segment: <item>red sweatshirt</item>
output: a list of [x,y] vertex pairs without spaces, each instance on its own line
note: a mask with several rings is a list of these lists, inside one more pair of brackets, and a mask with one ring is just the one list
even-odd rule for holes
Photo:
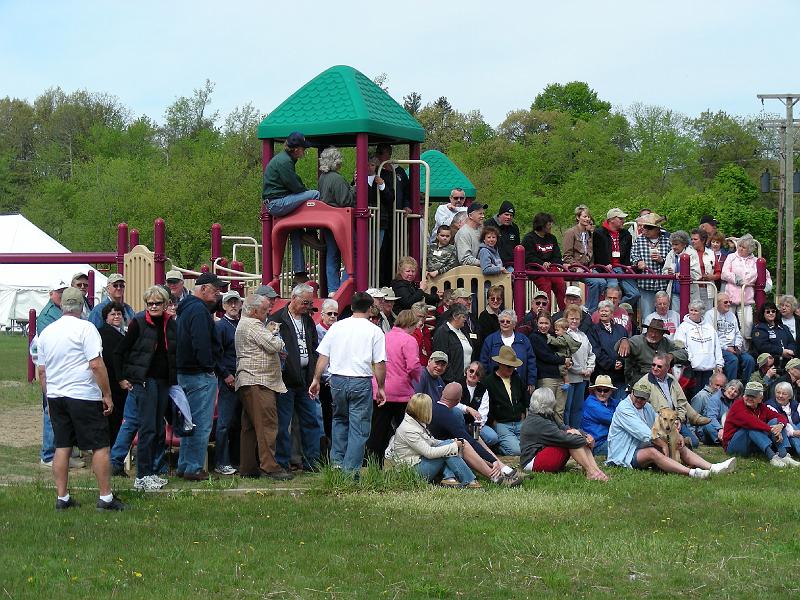
[[722,444],[725,449],[727,449],[728,444],[736,432],[740,429],[748,429],[762,431],[768,434],[770,433],[770,427],[767,423],[772,419],[776,419],[780,422],[786,424],[788,421],[784,415],[773,410],[767,406],[762,401],[754,410],[747,407],[742,397],[733,402],[725,418]]

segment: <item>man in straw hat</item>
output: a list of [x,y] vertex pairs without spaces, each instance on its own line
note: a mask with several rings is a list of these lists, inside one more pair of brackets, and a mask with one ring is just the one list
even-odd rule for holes
[[[661,224],[667,219],[653,212],[637,217],[637,225],[641,230],[641,234],[635,239],[631,253],[631,263],[639,271],[643,272],[647,269],[655,273],[661,273],[665,258],[671,249],[669,233],[661,228]],[[655,299],[656,292],[665,290],[668,282],[664,280],[654,280],[640,279],[638,283],[640,294],[640,314],[646,316],[654,311]]]
[[489,398],[489,407],[488,420],[498,435],[498,444],[501,455],[520,455],[520,449],[519,440],[522,422],[527,408],[527,400],[526,385],[516,372],[516,368],[522,365],[522,361],[517,357],[513,349],[504,345],[500,350],[498,355],[490,357],[497,366],[495,371],[486,377],[483,382],[486,388]]
[[650,383],[642,379],[634,385],[630,395],[620,402],[613,416],[609,431],[608,442],[608,459],[605,464],[637,469],[645,469],[653,466],[664,472],[680,474],[699,479],[707,479],[712,475],[734,472],[736,465],[736,459],[732,458],[720,463],[712,464],[694,453],[679,440],[680,462],[674,460],[668,456],[669,452],[667,442],[661,438],[653,438],[652,428],[657,416],[655,409],[647,402],[652,392]]
[[595,442],[592,450],[595,455],[607,455],[607,442],[609,427],[619,401],[612,396],[617,389],[613,384],[611,377],[607,375],[598,375],[593,385],[589,386],[590,394],[584,404],[581,429],[592,436]]

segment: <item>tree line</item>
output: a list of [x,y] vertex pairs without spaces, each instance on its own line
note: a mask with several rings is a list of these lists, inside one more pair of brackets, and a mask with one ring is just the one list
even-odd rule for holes
[[[767,166],[775,173],[778,142],[772,132],[759,128],[757,120],[710,110],[691,118],[667,107],[639,104],[615,110],[584,82],[548,85],[525,109],[511,110],[496,128],[486,122],[479,110],[458,111],[444,95],[426,104],[416,91],[403,96],[403,105],[428,132],[422,150],[434,148],[446,153],[476,185],[479,199],[494,209],[506,198],[516,205],[520,229],[527,232],[535,212],[551,212],[562,230],[572,225],[575,205],[588,204],[599,223],[609,207],[618,206],[633,214],[646,207],[668,217],[667,230],[692,229],[702,214],[713,214],[726,234],[752,233],[762,244],[774,274],[776,247],[776,194],[761,194],[755,182]],[[142,242],[152,246],[152,220],[162,215],[168,224],[167,254],[181,266],[194,267],[209,258],[209,225],[220,221],[228,234],[260,236],[258,213],[261,183],[260,144],[255,132],[264,115],[250,103],[236,108],[223,119],[212,107],[214,83],[209,82],[166,107],[161,124],[145,116],[135,117],[119,99],[101,92],[47,90],[32,102],[10,97],[0,99],[0,212],[19,212],[74,251],[106,250],[115,246],[115,224],[124,221],[141,230]],[[310,188],[316,184],[314,153],[298,164],[298,172]],[[355,162],[352,150],[346,150],[343,174],[351,177]],[[386,90],[385,75],[377,81]]]

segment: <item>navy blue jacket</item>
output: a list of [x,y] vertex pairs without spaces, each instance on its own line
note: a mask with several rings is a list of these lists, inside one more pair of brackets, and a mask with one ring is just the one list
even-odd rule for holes
[[456,409],[452,409],[438,402],[434,402],[432,406],[432,419],[428,427],[429,431],[436,439],[443,440],[461,438],[470,444],[479,456],[490,463],[494,463],[496,459],[482,447],[467,430],[465,424],[463,414]]
[[236,362],[235,333],[238,321],[233,321],[224,316],[215,323],[216,332],[220,343],[220,355],[217,362],[216,369],[217,375],[223,379],[230,375],[236,375]]
[[[790,419],[793,427],[796,428],[800,425],[800,413],[798,413],[798,403],[795,399],[790,400],[791,414]],[[781,414],[785,416],[785,413],[783,409],[774,398],[772,398],[765,403],[772,408]]]
[[429,395],[432,399],[432,401],[435,405],[441,398],[441,394],[444,387],[444,382],[441,377],[433,378],[427,369],[423,368],[421,372],[421,375],[414,387],[415,393],[421,393]]
[[213,373],[215,369],[221,350],[212,315],[206,303],[192,294],[180,303],[177,309],[177,345],[176,349],[178,373]]
[[537,330],[532,333],[529,338],[535,355],[537,367],[538,378],[543,379],[562,379],[559,371],[559,367],[565,364],[567,358],[557,355],[547,343],[547,338]]
[[[522,381],[527,385],[537,386],[537,364],[535,355],[529,339],[521,333],[514,332],[514,340],[511,347],[522,364],[516,370]],[[480,360],[488,374],[493,372],[497,366],[491,358],[498,355],[500,350],[504,345],[501,332],[498,330],[487,337],[483,344],[480,356]]]
[[[601,374],[610,376],[615,385],[620,384],[624,387],[625,380],[624,369],[624,362],[615,349],[615,345],[621,340],[628,337],[627,330],[621,325],[612,321],[612,329],[610,334],[601,323],[593,324],[587,334],[596,358],[596,364],[593,377]],[[623,363],[619,370],[614,369],[617,359]]]
[[[789,329],[782,323],[776,323],[773,330],[765,323],[758,323],[753,327],[752,334],[752,351],[755,356],[762,353],[767,353],[772,355],[776,358],[776,362],[780,362],[782,358],[782,353],[784,349],[788,349],[795,350],[795,342]],[[775,338],[770,337],[770,332],[774,332]]]

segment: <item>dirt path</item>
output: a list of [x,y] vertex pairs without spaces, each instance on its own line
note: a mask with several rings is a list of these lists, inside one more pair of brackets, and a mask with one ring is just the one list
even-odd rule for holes
[[[39,406],[35,405],[17,406],[6,408],[0,408],[0,445],[15,447],[35,446],[41,443],[41,410]],[[8,387],[28,385],[13,381],[0,381],[0,387]]]

